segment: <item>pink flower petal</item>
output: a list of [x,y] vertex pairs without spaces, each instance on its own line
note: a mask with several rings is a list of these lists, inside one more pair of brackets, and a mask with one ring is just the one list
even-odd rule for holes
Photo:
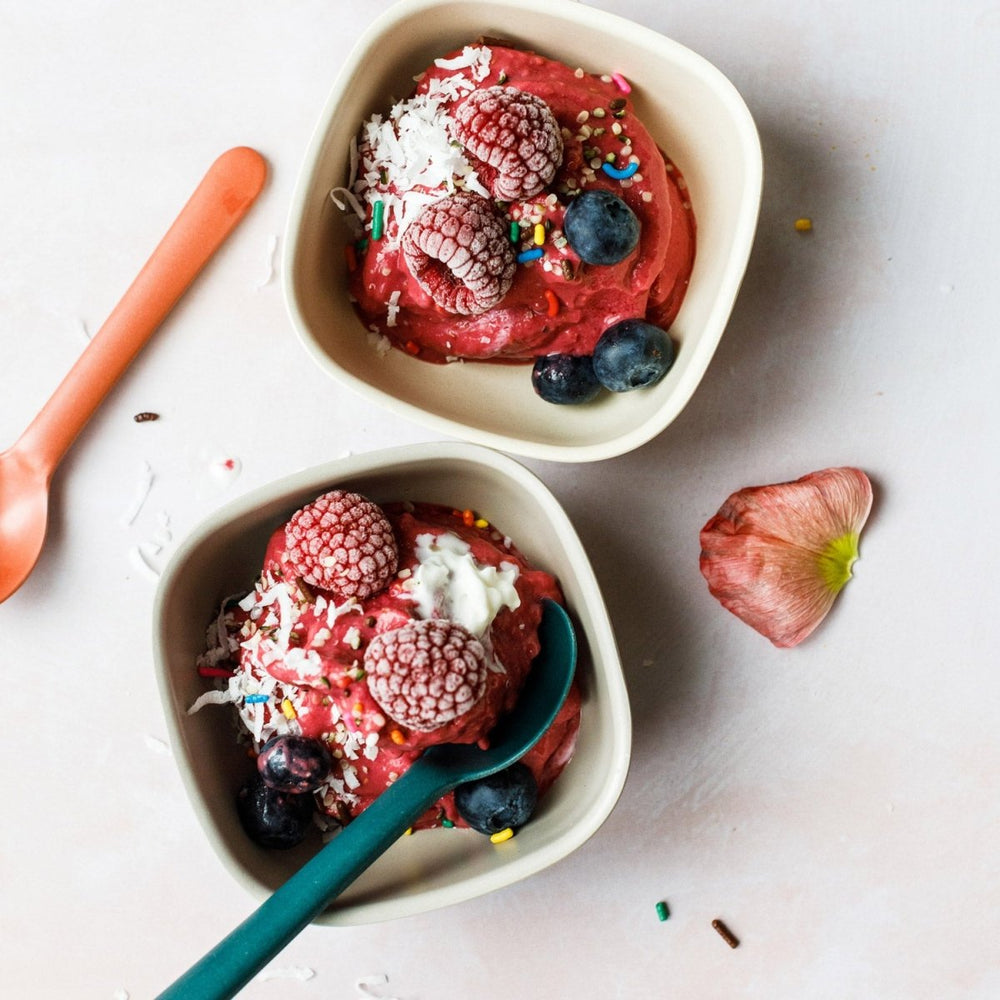
[[837,594],[851,576],[851,568],[858,554],[858,540],[872,504],[872,486],[864,471],[844,466],[811,473],[793,482],[746,488],[732,494],[702,530],[700,567],[711,592],[724,606],[779,647],[794,647],[816,628],[829,611]]

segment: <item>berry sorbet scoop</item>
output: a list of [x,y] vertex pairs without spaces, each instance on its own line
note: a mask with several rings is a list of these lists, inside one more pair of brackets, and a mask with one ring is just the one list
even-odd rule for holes
[[128,290],[38,415],[12,447],[0,455],[0,603],[17,590],[34,568],[43,543],[47,522],[49,484],[55,468],[105,396],[254,201],[265,183],[267,168],[262,156],[248,147],[236,147],[218,157]]

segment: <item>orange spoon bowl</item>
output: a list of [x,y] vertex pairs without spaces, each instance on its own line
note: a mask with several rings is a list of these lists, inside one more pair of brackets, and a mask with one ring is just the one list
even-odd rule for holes
[[0,454],[0,600],[4,600],[20,587],[35,565],[41,550],[47,526],[48,496],[48,482],[44,471],[18,450],[12,449]]
[[11,448],[0,454],[0,603],[12,595],[32,572],[41,551],[47,527],[49,483],[57,465],[94,412],[140,350],[256,199],[266,180],[267,166],[260,154],[246,146],[228,150],[215,161],[128,290],[34,420]]

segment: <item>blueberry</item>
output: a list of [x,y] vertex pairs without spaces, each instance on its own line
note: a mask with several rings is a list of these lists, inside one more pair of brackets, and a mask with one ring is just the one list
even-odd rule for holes
[[253,841],[263,847],[284,849],[293,847],[302,842],[309,828],[314,808],[313,795],[293,794],[279,791],[266,785],[259,774],[244,783],[237,794],[237,812],[244,830]]
[[627,257],[637,245],[640,231],[639,220],[629,206],[619,197],[607,190],[594,188],[583,192],[570,202],[565,212],[563,227],[564,233],[571,247],[584,262],[591,264],[608,265],[617,263]]
[[576,404],[589,402],[595,398],[602,388],[594,373],[591,357],[562,354],[553,354],[536,358],[532,372],[532,384],[537,394],[545,401],[558,404]]
[[326,746],[318,740],[296,735],[275,736],[262,747],[257,761],[258,769],[263,780],[269,787],[283,792],[303,793],[315,790],[325,781],[332,765],[332,758]]
[[674,359],[674,346],[668,335],[660,328],[640,319],[625,319],[606,329],[599,339],[594,351],[593,362],[595,374],[601,383],[612,391],[621,392],[652,385],[661,380],[670,368]]
[[518,762],[505,769],[487,777],[462,784],[454,790],[455,805],[460,815],[473,829],[485,834],[494,834],[507,828],[516,829],[526,824],[535,809],[538,794],[537,785],[532,771],[522,763]]

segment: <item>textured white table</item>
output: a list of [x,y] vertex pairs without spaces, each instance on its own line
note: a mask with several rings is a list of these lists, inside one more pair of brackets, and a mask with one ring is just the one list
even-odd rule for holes
[[[604,0],[598,4],[663,32],[713,60],[743,92],[762,133],[767,179],[758,239],[735,314],[703,383],[680,419],[634,454],[586,468],[533,464],[574,518],[606,593],[634,702],[635,757],[620,805],[593,840],[553,869],[491,897],[380,927],[306,930],[245,993],[248,998],[352,998],[365,977],[389,977],[374,993],[404,999],[541,997],[982,1000],[1000,995],[1000,932],[997,564],[998,424],[997,196],[1000,9],[984,2],[948,3]],[[316,0],[149,4],[0,1],[0,443],[12,444],[105,317],[210,161],[229,145],[252,144],[269,158],[272,179],[261,201],[126,376],[72,450],[54,482],[52,529],[35,575],[0,611],[0,666],[4,687],[0,900],[0,992],[5,996],[107,1000],[151,997],[249,911],[251,901],[222,868],[197,825],[168,752],[148,639],[156,571],[182,536],[220,503],[271,478],[337,455],[430,437],[337,389],[304,355],[286,317],[273,262],[300,156],[339,64],[384,0],[354,5]],[[878,491],[855,576],[822,629],[795,651],[777,651],[711,600],[698,571],[698,529],[733,488],[851,463],[869,471]],[[294,420],[261,417],[260,401],[295,396]],[[138,516],[125,523],[147,466],[155,479]],[[743,942],[730,951],[709,925],[722,916]],[[816,221],[808,238],[792,228],[800,214]],[[158,423],[134,424],[139,410],[159,411]],[[656,900],[668,900],[672,917],[657,921]],[[219,475],[225,457],[238,459],[237,474]]]

